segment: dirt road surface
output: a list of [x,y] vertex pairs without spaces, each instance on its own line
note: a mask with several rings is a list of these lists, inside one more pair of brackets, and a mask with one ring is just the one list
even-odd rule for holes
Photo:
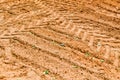
[[0,0],[0,80],[120,80],[120,0]]

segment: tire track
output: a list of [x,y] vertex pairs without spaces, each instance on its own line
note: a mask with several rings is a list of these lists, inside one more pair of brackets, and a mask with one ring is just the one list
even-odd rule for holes
[[[47,35],[47,33],[45,33],[45,31],[41,31],[41,32],[46,34],[46,36],[43,36],[39,34],[40,33],[40,30],[34,32],[34,30],[32,31],[33,34],[39,37],[42,37],[48,40],[52,41],[53,40],[56,41],[57,43],[60,43],[60,44],[63,43],[66,44],[66,46],[67,46],[73,49],[80,51],[79,51],[84,53],[87,52],[87,51],[90,52],[91,54],[94,55],[96,58],[101,59],[102,58],[102,56],[100,57],[100,56],[98,57],[98,55],[95,54],[92,54],[93,52],[89,50],[86,50],[84,49],[84,51],[81,51],[81,49],[83,49],[82,46],[75,45],[75,41],[74,41],[74,44],[72,44],[71,40],[68,39],[68,36],[66,42],[62,41],[62,38],[64,39],[64,37],[61,37],[61,39],[58,39],[59,37],[57,36],[57,33],[56,36],[54,35],[54,33],[51,32],[51,35],[49,31],[49,36]],[[54,38],[52,37],[52,34],[54,35],[54,37],[56,37],[56,38]],[[79,43],[78,40],[77,43]],[[50,39],[50,38],[52,38]],[[38,34],[39,34],[39,35]],[[59,35],[60,36],[60,35]],[[76,47],[75,47],[76,46]]]
[[[23,51],[22,53],[25,53],[27,55],[27,54],[31,55],[31,57],[30,58],[32,58],[32,60],[34,60],[36,62],[37,57],[38,57],[40,60],[37,60],[37,61],[39,61],[39,63],[42,61],[42,62],[45,62],[44,65],[46,65],[47,67],[49,67],[49,70],[52,70],[53,72],[55,72],[55,73],[60,73],[62,76],[65,77],[65,75],[66,75],[68,74],[71,75],[73,71],[74,72],[74,70],[70,71],[71,70],[70,65],[67,66],[67,63],[64,61],[64,59],[54,58],[54,57],[57,57],[55,56],[53,57],[53,55],[52,56],[50,56],[51,54],[47,52],[46,52],[45,51],[43,52],[43,50],[41,50],[36,53],[36,52],[33,52],[34,54],[29,54],[29,53],[27,53],[28,52],[28,50],[30,50],[30,49],[27,49],[27,52],[25,52]],[[63,69],[64,70],[64,68],[66,68],[66,71],[63,71],[61,69]],[[21,47],[19,48],[21,52],[21,50],[24,50],[24,49],[21,49]],[[15,46],[15,50],[18,49],[18,48],[16,48],[17,46]],[[69,77],[69,78],[71,80],[71,79],[74,79],[74,77],[71,78]],[[74,75],[78,73],[78,70],[77,73],[73,73]],[[65,72],[66,74],[62,74],[63,72]],[[79,73],[81,73],[81,69],[79,70],[80,72]],[[51,61],[53,62],[55,62],[55,63],[51,63]],[[77,78],[77,75],[75,79],[79,79]],[[54,68],[57,68],[57,70],[54,69]],[[70,71],[71,73],[67,72]],[[31,52],[34,50],[30,51]],[[56,63],[56,65],[54,65]],[[51,65],[52,67],[50,67]],[[60,68],[61,66],[62,68]],[[68,68],[69,70],[67,70]],[[37,57],[34,56],[37,56]],[[53,64],[53,67],[52,64]],[[36,58],[34,59],[34,58]],[[51,60],[49,61],[49,60]],[[57,66],[58,65],[58,67]],[[62,65],[60,66],[60,65]],[[57,71],[57,70],[59,70]],[[61,71],[59,72],[59,71]],[[16,52],[17,53],[17,52]],[[34,55],[35,54],[35,55]],[[39,57],[38,56],[39,56]],[[54,61],[55,60],[55,61]],[[37,62],[38,63],[38,62]],[[43,64],[42,64],[43,65]],[[72,66],[72,65],[71,65]],[[63,67],[62,66],[63,66]],[[52,69],[53,69],[53,70]],[[75,70],[76,71],[76,70]],[[83,73],[84,74],[84,73]],[[87,74],[87,73],[86,73]],[[67,78],[66,79],[67,79]]]
[[[13,56],[15,56],[18,60],[22,60],[21,61],[29,66],[31,66],[37,69],[34,71],[37,71],[37,72],[40,76],[42,78],[45,80],[46,79],[52,79],[52,77],[57,77],[58,80],[66,80],[63,78],[57,73],[52,72],[50,68],[48,68],[50,67],[46,65],[46,67],[42,66],[44,65],[42,64],[38,64],[38,62],[36,63],[35,57],[34,53],[31,57],[31,54],[27,54],[29,53],[25,51],[27,50],[24,50],[24,49],[20,47],[20,48],[16,46],[13,46],[16,48],[13,48],[13,52],[14,52]],[[45,70],[49,71],[49,75],[45,75],[44,72]],[[15,49],[19,51],[20,50],[22,50],[21,54],[15,51]],[[23,56],[24,53],[26,56],[30,56],[30,58],[28,57]],[[39,63],[42,61],[38,60],[39,62]],[[43,56],[42,56],[41,57],[45,57]],[[46,63],[45,60],[44,62]],[[28,49],[27,51],[29,51]],[[38,54],[37,52],[36,54]],[[42,67],[42,71],[41,69]],[[15,44],[15,43],[14,42],[14,44]],[[47,57],[46,56],[46,58],[47,58]],[[39,57],[39,59],[40,59],[40,58]],[[41,58],[41,59],[42,59],[43,58]],[[48,59],[49,59],[49,58],[48,57]],[[38,70],[39,70],[40,71],[38,71]]]
[[[51,30],[56,31],[55,28],[54,30],[55,27]],[[58,31],[57,32],[61,33],[62,32]],[[65,34],[68,35],[70,34]]]
[[88,38],[88,40],[89,40],[89,39]]
[[[80,66],[79,67],[81,68],[85,70],[86,70],[84,67]],[[69,62],[68,59],[67,61],[66,59],[64,60]],[[102,77],[98,75],[98,76],[102,78]],[[62,58],[63,60],[65,59],[64,58]],[[87,70],[90,72],[92,71]],[[72,64],[74,64],[73,62]],[[75,65],[77,65],[76,63]],[[32,46],[32,45],[31,44],[31,46]],[[39,49],[40,49],[40,48],[39,47]],[[71,63],[72,62],[70,62],[70,63]]]
[[[100,15],[104,15],[114,18],[119,18],[120,17],[119,14],[108,12],[110,11],[102,9],[99,7],[87,4],[86,7],[88,7],[92,9],[97,13],[102,14]],[[100,9],[99,10],[99,8],[100,8]]]
[[[95,36],[95,35],[97,35],[97,34],[99,35],[98,33],[94,35],[94,36],[97,38],[97,36]],[[103,41],[106,38],[107,39],[107,37],[105,37],[105,38],[103,37]],[[98,41],[100,38],[98,38]],[[94,32],[92,32],[93,34]],[[110,38],[110,40],[112,39]],[[102,37],[101,38],[102,38]],[[101,40],[102,40],[102,39]]]
[[[36,8],[34,8],[35,10],[34,11],[33,10],[26,13],[22,13],[23,14],[17,15],[17,16],[14,16],[8,19],[7,21],[5,21],[4,26],[7,23],[12,21],[13,22],[13,20],[19,20],[21,17],[23,18],[24,17],[26,16],[27,17],[28,16],[34,15],[35,13],[38,13],[41,12],[41,10],[39,10],[39,8],[38,9],[37,11]],[[45,8],[43,8],[45,10]],[[30,14],[28,15],[28,13]],[[39,6],[38,6],[39,7]],[[2,25],[3,25],[3,24]]]
[[[14,52],[13,54],[15,59],[16,57],[18,61],[20,60],[24,63],[30,64],[33,68],[34,65],[39,65],[39,67],[50,64],[48,68],[44,66],[44,68],[48,70],[49,68],[51,71],[52,75],[45,76],[40,79],[42,79],[47,80],[45,79],[50,79],[53,74],[53,76],[57,76],[59,80],[63,79],[64,80],[71,79],[73,78],[69,78],[73,76],[74,79],[78,78],[83,75],[83,73],[88,75],[85,75],[81,78],[85,79],[85,76],[90,76],[89,79],[93,79],[112,80],[117,79],[119,80],[119,76],[115,75],[118,74],[117,70],[119,66],[118,55],[117,56],[120,47],[119,44],[120,43],[119,38],[119,27],[117,28],[120,25],[116,23],[119,22],[119,18],[117,18],[118,14],[106,10],[101,8],[100,9],[110,13],[111,14],[117,14],[111,16],[107,14],[107,15],[99,11],[98,12],[94,12],[94,8],[90,8],[88,7],[90,6],[94,6],[96,10],[99,6],[94,3],[97,3],[98,5],[97,1],[93,2],[94,4],[90,4],[86,1],[80,1],[80,5],[81,6],[80,11],[76,9],[80,7],[75,5],[79,4],[79,2],[73,1],[68,0],[68,3],[67,3],[63,1],[58,1],[61,3],[56,2],[56,4],[54,5],[50,5],[54,3],[53,0],[44,0],[46,1],[40,0],[26,0],[29,2],[33,3],[36,7],[31,8],[30,12],[24,13],[16,16],[11,17],[6,23],[1,25],[1,32],[5,30],[9,31],[1,35],[1,39],[8,39],[12,38],[13,42],[18,41],[18,45],[20,45],[19,47],[17,46],[17,42],[11,44],[14,46],[12,48]],[[74,65],[79,67],[79,70],[74,71],[71,67],[66,69],[60,67],[64,66],[69,67],[70,65]],[[109,7],[109,3],[107,4],[106,4],[102,1],[100,7],[104,7],[104,3],[106,9],[110,10],[113,9]],[[10,7],[14,10],[15,9],[23,8],[19,4],[19,0],[16,6]],[[3,46],[3,44],[0,45],[1,49],[2,50],[6,50],[7,46]],[[98,49],[98,53],[93,51],[90,45],[92,45],[93,49]],[[66,70],[68,73],[64,75],[62,70]],[[30,8],[28,4],[24,9],[27,10]],[[29,53],[30,49],[32,53],[37,54],[33,56],[33,54],[29,55]],[[36,50],[40,50],[41,54],[38,54],[37,53]],[[98,20],[100,16],[102,16],[101,21]],[[19,54],[24,48],[23,54]],[[87,13],[91,13],[86,16],[82,17]],[[72,14],[73,10],[76,10],[75,13]],[[116,21],[112,21],[113,17]],[[45,64],[41,64],[44,60]],[[82,74],[80,70],[84,70]],[[53,68],[54,66],[59,67],[57,68]],[[101,45],[101,43],[103,47],[100,49]],[[77,74],[77,72],[80,72],[81,74]],[[70,77],[66,76],[68,75],[72,75]],[[88,3],[84,5],[81,4],[86,3]],[[24,44],[22,48],[21,44]],[[19,51],[20,52],[15,51],[18,49]],[[40,74],[39,71],[35,70],[36,71]],[[85,6],[88,4],[90,5],[89,6]],[[69,7],[70,5],[74,7]],[[30,61],[30,63],[25,61]],[[115,32],[110,32],[110,31],[114,31]],[[110,62],[110,61],[114,61],[115,62]],[[13,5],[9,3],[11,6]],[[64,6],[63,8],[60,6]],[[87,10],[87,12],[83,11]],[[80,15],[77,13],[81,13]],[[56,63],[52,63],[52,61],[54,62]],[[25,6],[25,4],[22,5]],[[16,28],[16,30],[13,29]],[[87,56],[88,54],[89,58]],[[58,70],[58,72],[55,71]],[[117,9],[120,7],[116,8]],[[34,11],[32,10],[35,9]],[[29,15],[27,14],[30,13]],[[116,34],[118,35],[113,35]],[[111,53],[110,51],[111,48]],[[25,54],[26,56],[23,55]],[[40,64],[39,62],[40,59]],[[35,63],[37,64],[32,64]]]
[[[103,15],[100,15],[101,14],[97,15],[98,14],[93,12],[93,10],[91,10],[84,6],[84,8],[82,8],[81,14],[78,14],[79,16],[81,16],[81,17],[84,16],[84,18],[91,19],[98,22],[103,24],[103,23],[107,25],[111,25],[111,26],[114,26],[115,24],[114,25],[110,23],[111,20],[110,21],[104,21],[103,19],[100,18],[108,19],[108,18],[104,18],[105,17],[105,14],[104,17],[102,17]],[[56,8],[56,11],[62,12],[61,11],[59,11],[59,9]],[[119,25],[116,25],[119,28]],[[75,12],[73,12],[74,13],[77,12],[77,10]],[[53,7],[56,7],[56,6],[53,6]],[[97,19],[95,17],[98,17]],[[60,4],[58,4],[59,6]],[[96,14],[97,16],[95,16]],[[70,6],[67,6],[70,7]],[[116,18],[113,18],[116,19]],[[56,3],[57,4],[57,3]],[[49,4],[48,5],[49,5]],[[71,12],[70,12],[71,13]],[[80,12],[79,12],[80,13]],[[77,15],[77,14],[76,14]],[[100,16],[99,15],[100,15]],[[94,17],[95,16],[95,17]],[[99,17],[98,16],[99,16]],[[109,17],[110,18],[110,17]],[[94,18],[94,19],[93,18]],[[98,19],[99,19],[99,20]],[[100,20],[101,19],[101,20]]]
[[30,40],[30,39],[29,38],[29,40]]

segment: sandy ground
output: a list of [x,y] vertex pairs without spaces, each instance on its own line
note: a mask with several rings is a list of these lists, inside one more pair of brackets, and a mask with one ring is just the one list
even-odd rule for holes
[[120,0],[0,0],[0,80],[120,80]]

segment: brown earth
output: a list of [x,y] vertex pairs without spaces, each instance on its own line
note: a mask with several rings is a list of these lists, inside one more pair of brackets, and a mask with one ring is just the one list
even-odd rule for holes
[[120,0],[0,0],[0,80],[120,80],[120,40]]

